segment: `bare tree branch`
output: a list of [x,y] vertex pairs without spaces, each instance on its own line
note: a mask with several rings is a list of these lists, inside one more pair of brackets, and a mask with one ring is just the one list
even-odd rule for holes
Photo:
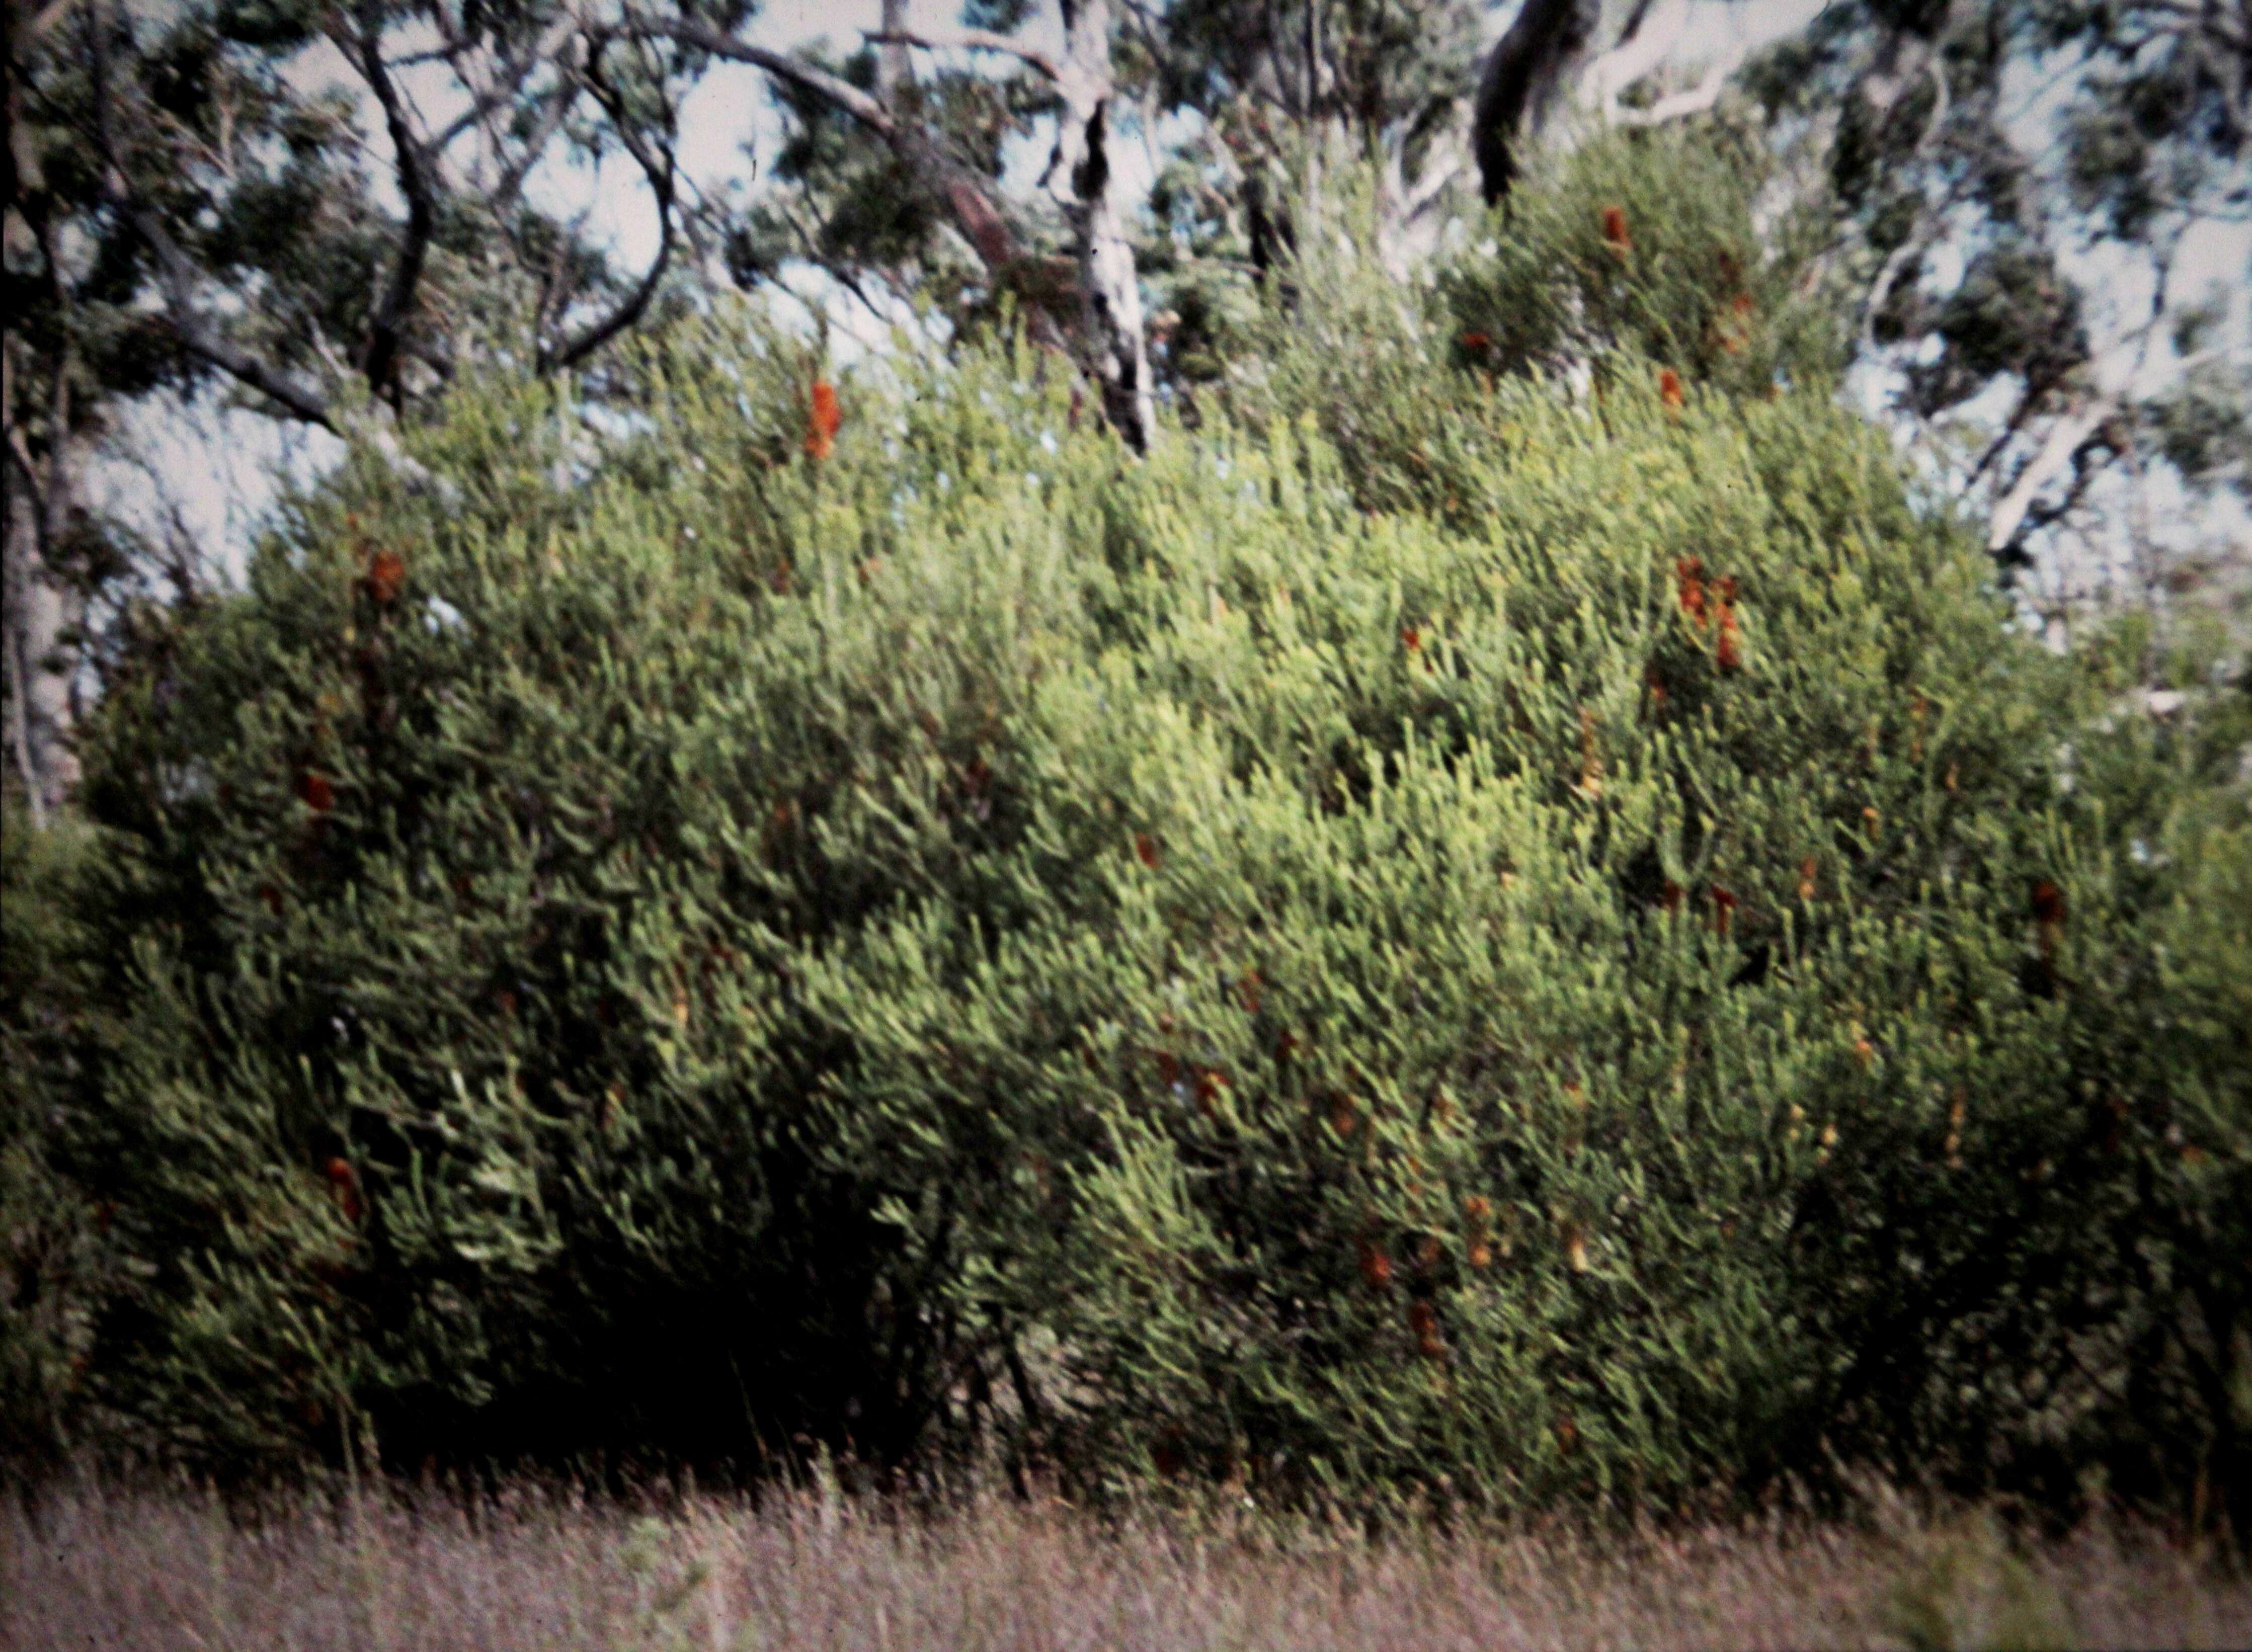
[[[2116,395],[2100,392],[2088,398],[2077,409],[2057,420],[2037,451],[2019,470],[2012,485],[1995,505],[1988,524],[1987,550],[1998,559],[2007,559],[2027,532],[2062,513],[2053,510],[2044,517],[2033,515],[2033,507],[2042,488],[2068,463],[2084,472],[2086,457],[2096,447],[2111,444],[2107,425],[2121,407]],[[2084,480],[2075,492],[2084,489]]]
[[605,316],[591,323],[552,351],[543,351],[543,367],[548,371],[566,370],[578,364],[621,332],[637,323],[655,295],[670,264],[676,242],[675,211],[677,197],[676,157],[669,131],[662,149],[652,149],[637,128],[620,94],[604,78],[598,52],[590,60],[585,72],[588,87],[610,115],[616,135],[643,170],[656,199],[660,243],[643,279]]
[[1055,59],[1009,36],[982,30],[926,31],[892,26],[863,34],[871,44],[897,44],[926,50],[954,50],[990,52],[1014,57],[1053,82],[1061,80],[1066,70]]
[[797,59],[756,45],[700,23],[681,19],[652,18],[629,12],[622,31],[645,38],[667,38],[722,59],[748,64],[812,93],[886,140],[892,142],[898,129],[889,112],[875,99],[844,80]]
[[431,174],[431,153],[415,130],[413,116],[381,57],[379,30],[363,15],[357,39],[337,26],[330,37],[348,59],[357,58],[360,71],[381,108],[393,150],[394,174],[407,210],[403,236],[387,283],[372,315],[358,365],[378,396],[389,390],[396,401],[396,370],[407,316],[414,300],[436,225],[436,188]]
[[[512,60],[505,60],[490,85],[473,97],[471,104],[428,142],[427,148],[433,155],[442,152],[462,133],[484,121],[498,108],[518,95],[526,81],[542,63],[559,59],[578,29],[578,19],[567,10],[563,10],[528,51]],[[468,75],[462,73],[464,84],[468,84]]]
[[[1926,201],[1919,200],[1915,222],[1909,234],[1887,255],[1863,303],[1860,331],[1862,352],[1873,353],[1875,348],[1874,329],[1879,316],[1904,270],[1924,252],[1938,215]],[[1915,147],[1912,158],[1919,162],[1927,157],[1945,124],[1951,105],[1943,56],[1934,45],[1925,65],[1935,90],[1935,104]]]
[[102,162],[100,189],[103,200],[129,225],[154,254],[171,330],[184,348],[269,399],[296,419],[335,430],[330,399],[324,392],[281,371],[234,344],[196,304],[194,294],[203,274],[165,229],[160,219],[133,186],[122,162],[115,131],[106,31],[99,19],[88,19],[95,135]]

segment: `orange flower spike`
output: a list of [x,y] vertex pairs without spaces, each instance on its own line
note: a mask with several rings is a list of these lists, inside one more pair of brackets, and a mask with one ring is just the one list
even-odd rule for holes
[[1421,648],[1420,630],[1415,626],[1409,625],[1401,627],[1399,635],[1401,642],[1407,650],[1414,652]]
[[1803,857],[1799,868],[1800,876],[1797,889],[1798,897],[1803,902],[1813,899],[1817,892],[1818,864],[1816,857],[1810,853]]
[[1387,1288],[1391,1279],[1392,1265],[1389,1255],[1366,1237],[1358,1241],[1359,1267],[1364,1280],[1372,1289],[1382,1290]]
[[323,1165],[323,1174],[342,1213],[347,1221],[357,1222],[362,1212],[357,1175],[350,1163],[341,1156],[330,1156]]
[[1732,671],[1740,668],[1742,662],[1741,638],[1733,608],[1722,608],[1715,658],[1721,670]]
[[1602,213],[1604,242],[1608,248],[1615,253],[1623,257],[1632,249],[1623,207],[1616,204],[1603,207]]
[[1706,592],[1701,559],[1695,557],[1685,557],[1678,559],[1676,565],[1679,604],[1683,614],[1701,628],[1708,622]]
[[833,386],[826,380],[817,380],[812,385],[805,450],[811,458],[817,460],[826,459],[831,452],[834,439],[842,423],[841,412]]
[[367,588],[375,603],[386,606],[395,600],[402,585],[406,570],[404,559],[396,552],[388,549],[376,552],[370,560],[366,578]]
[[1716,600],[1715,609],[1720,621],[1716,652],[1717,663],[1723,670],[1734,670],[1741,665],[1741,648],[1734,607],[1736,587],[1733,577],[1724,577],[1715,581],[1713,588]]
[[1685,404],[1685,395],[1682,382],[1675,371],[1670,368],[1662,368],[1659,376],[1659,392],[1662,403],[1670,410],[1679,410]]
[[1417,1301],[1410,1305],[1408,1316],[1410,1328],[1417,1338],[1419,1351],[1423,1357],[1436,1359],[1443,1354],[1445,1346],[1438,1336],[1435,1314],[1428,1301]]

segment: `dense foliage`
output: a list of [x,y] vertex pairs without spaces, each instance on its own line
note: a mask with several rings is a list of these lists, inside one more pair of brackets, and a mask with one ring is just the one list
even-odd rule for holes
[[[1463,313],[1505,251],[1432,297],[1306,263],[1291,323],[1204,425],[1132,459],[1038,352],[977,351],[839,381],[832,441],[821,364],[745,314],[679,324],[638,357],[632,418],[521,379],[466,384],[401,465],[371,448],[282,512],[239,592],[184,607],[137,644],[83,746],[99,864],[61,884],[10,857],[9,899],[58,905],[38,1032],[41,1054],[9,1072],[44,1199],[80,1202],[92,1357],[41,1390],[56,1419],[212,1465],[275,1469],[371,1446],[395,1462],[615,1455],[759,1469],[824,1447],[914,1475],[984,1455],[1095,1491],[1238,1476],[1275,1497],[1420,1491],[1506,1509],[1573,1498],[1649,1507],[1866,1462],[2071,1500],[2092,1485],[2206,1502],[2250,1482],[2252,1097],[2246,1042],[2252,831],[2229,775],[2248,727],[2241,690],[2144,710],[2140,637],[2059,660],[2013,634],[1977,548],[1911,498],[1883,439],[1813,392],[1735,382],[1734,351],[1659,361],[1630,292],[1602,372],[1580,391],[1463,361]],[[1618,267],[1702,234],[1638,207],[1625,250],[1584,194],[1589,257]]]

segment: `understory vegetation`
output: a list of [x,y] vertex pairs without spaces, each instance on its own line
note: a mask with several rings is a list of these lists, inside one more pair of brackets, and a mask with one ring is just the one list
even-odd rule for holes
[[2252,705],[2195,635],[2144,621],[2058,656],[2020,632],[1988,559],[1831,393],[1824,341],[1723,166],[1652,142],[1588,148],[1427,289],[1308,254],[1250,364],[1136,457],[1086,410],[1061,362],[1002,335],[839,369],[748,309],[716,305],[637,346],[594,416],[560,383],[487,376],[280,508],[240,586],[140,616],[84,732],[76,821],[6,836],[4,1447],[24,1474],[87,1453],[257,1481],[334,1467],[637,1464],[761,1480],[831,1455],[890,1487],[989,1470],[1097,1503],[1233,1485],[1268,1505],[1644,1514],[1838,1495],[1864,1470],[2070,1514],[2100,1494],[2241,1531],[2252,1479],[2252,839],[2242,770]]
[[2075,1646],[2241,1647],[2252,1636],[2252,1589],[2150,1528],[2108,1517],[2059,1539],[2015,1544],[1991,1513],[1874,1497],[1873,1519],[1853,1529],[1796,1521],[1595,1531],[1567,1520],[1371,1537],[1347,1525],[1217,1510],[1195,1521],[1106,1523],[1053,1502],[984,1496],[921,1517],[839,1496],[832,1482],[756,1502],[671,1488],[615,1499],[515,1482],[480,1496],[433,1485],[328,1497],[271,1496],[235,1506],[184,1488],[54,1487],[35,1509],[0,1503],[0,1642],[25,1652],[77,1652],[89,1645],[186,1652],[221,1645],[244,1652],[855,1652],[886,1647],[943,1652],[1540,1652],[1639,1647],[1754,1649],[2008,1649]]

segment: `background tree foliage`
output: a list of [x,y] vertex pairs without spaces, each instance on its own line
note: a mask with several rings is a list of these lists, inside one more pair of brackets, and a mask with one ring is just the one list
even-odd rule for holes
[[[2209,502],[2246,484],[2245,318],[2178,266],[2248,209],[2242,142],[2252,50],[2241,6],[2068,6],[2033,0],[1837,5],[1748,62],[1711,50],[1687,0],[1536,0],[1492,17],[1470,3],[1136,4],[970,4],[957,27],[893,0],[863,40],[790,51],[742,6],[143,5],[25,2],[10,11],[8,719],[13,782],[43,814],[70,789],[69,730],[88,686],[87,650],[136,592],[198,576],[205,546],[141,544],[100,512],[86,476],[132,403],[226,391],[291,421],[390,420],[481,353],[568,368],[637,323],[669,282],[685,302],[812,267],[872,315],[958,330],[1014,310],[1084,376],[1112,424],[1139,442],[1162,396],[1192,419],[1255,334],[1260,288],[1300,240],[1358,212],[1395,270],[1419,266],[1451,234],[1473,242],[1471,173],[1489,201],[1596,129],[1674,125],[1733,131],[1769,150],[1760,222],[1829,230],[1801,272],[1842,323],[1859,394],[1888,394],[1936,481],[1986,516],[1988,545],[2053,621],[2123,593],[2169,609],[2190,590],[2242,599],[2241,515]],[[777,99],[782,147],[740,175],[691,178],[679,165],[681,102],[720,63],[755,68]],[[657,229],[647,266],[614,270],[605,224],[530,183],[611,155],[628,168]],[[2098,315],[2089,282],[2149,292],[2145,315]],[[1006,177],[1011,143],[1046,152],[1036,186]],[[1156,180],[1144,198],[1129,181],[1125,145],[1148,145]]]

